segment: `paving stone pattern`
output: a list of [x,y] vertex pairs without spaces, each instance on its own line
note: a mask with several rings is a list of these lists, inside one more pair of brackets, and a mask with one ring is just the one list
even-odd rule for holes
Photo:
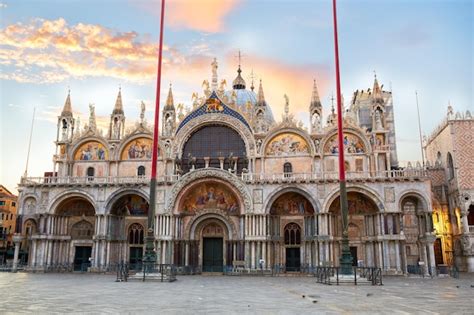
[[445,278],[425,279],[420,278],[388,277],[384,278],[385,286],[357,286],[347,285],[341,286],[316,284],[314,277],[263,277],[189,276],[180,276],[176,282],[171,283],[149,282],[115,282],[115,277],[110,275],[82,274],[60,274],[0,273],[0,314],[32,313],[39,314],[51,313],[118,314],[154,313],[158,314],[474,314],[474,274],[461,274],[460,279]]

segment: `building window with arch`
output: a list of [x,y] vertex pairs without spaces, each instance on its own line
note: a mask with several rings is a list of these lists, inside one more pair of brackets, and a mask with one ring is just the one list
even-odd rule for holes
[[92,167],[88,167],[87,170],[87,176],[89,181],[92,181],[94,177],[95,173],[95,169]]
[[191,170],[208,167],[235,171],[238,174],[242,173],[243,169],[248,167],[248,160],[246,156],[246,147],[244,141],[236,130],[226,126],[215,124],[217,125],[208,125],[199,129],[192,134],[184,145],[181,162],[181,170],[185,173]]
[[454,177],[454,166],[453,159],[451,153],[448,152],[447,157],[447,161],[448,175],[448,179],[453,179]]
[[290,177],[292,172],[293,172],[292,168],[292,164],[288,162],[285,162],[283,166],[283,170],[285,178],[286,177]]
[[128,241],[130,245],[143,245],[144,243],[144,229],[142,225],[137,223],[135,223],[130,226],[129,230]]
[[137,176],[145,176],[145,167],[142,165],[138,167],[137,170]]
[[285,226],[284,237],[285,245],[300,245],[301,243],[301,229],[299,225],[295,223],[289,223],[289,224]]

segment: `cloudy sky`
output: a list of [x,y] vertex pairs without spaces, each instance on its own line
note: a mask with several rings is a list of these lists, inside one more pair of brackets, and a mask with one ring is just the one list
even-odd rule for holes
[[[34,106],[36,113],[29,171],[29,176],[42,176],[43,172],[52,170],[57,118],[70,87],[73,110],[85,123],[89,104],[95,102],[99,125],[105,126],[113,107],[118,90],[121,85],[127,120],[132,125],[138,118],[140,100],[148,104],[147,117],[152,120],[156,74],[156,55],[159,30],[159,1],[134,0],[14,0],[0,0],[0,96],[1,100],[0,139],[0,182],[14,191],[25,168],[29,130]],[[252,69],[256,81],[262,79],[266,97],[277,118],[282,115],[285,93],[290,97],[290,111],[306,123],[313,78],[317,81],[325,112],[329,112],[331,95],[335,91],[331,1],[301,0],[199,0],[168,0],[166,8],[164,62],[162,81],[164,100],[168,85],[172,83],[176,103],[190,104],[193,91],[201,92],[201,82],[211,76],[210,63],[215,56],[219,60],[219,77],[231,82],[236,74],[238,50],[242,51],[243,76],[249,84]],[[386,90],[393,90],[399,157],[401,161],[420,159],[416,114],[415,89],[419,96],[423,132],[429,134],[444,117],[449,101],[457,111],[473,110],[473,3],[468,0],[340,0],[338,4],[342,89],[348,103],[352,91],[372,87],[374,71]]]

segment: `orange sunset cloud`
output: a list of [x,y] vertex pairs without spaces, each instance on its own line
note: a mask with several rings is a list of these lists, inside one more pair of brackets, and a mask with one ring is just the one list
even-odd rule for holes
[[[166,5],[165,18],[167,25],[176,28],[185,28],[203,32],[213,33],[225,31],[225,19],[232,10],[236,9],[241,1],[235,0],[175,0],[168,1]],[[152,1],[150,2],[131,2],[149,12],[153,12],[158,16],[160,13],[160,1]]]

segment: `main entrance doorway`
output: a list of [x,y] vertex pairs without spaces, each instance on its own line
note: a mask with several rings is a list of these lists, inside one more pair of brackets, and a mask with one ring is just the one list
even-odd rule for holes
[[74,271],[87,271],[87,267],[89,267],[90,263],[89,258],[91,257],[92,247],[90,246],[76,246],[75,248],[74,267]]
[[442,250],[442,245],[440,237],[439,239],[438,237],[434,243],[434,249],[436,265],[440,265],[444,264],[444,262]]
[[352,258],[352,266],[358,266],[357,246],[356,248],[356,246],[352,246],[350,247],[350,251]]
[[286,248],[286,271],[299,271],[300,269],[300,249],[299,247],[297,248]]
[[223,238],[203,238],[203,272],[223,272]]
[[130,247],[130,255],[129,257],[130,269],[136,270],[140,270],[142,268],[143,248],[144,247]]

